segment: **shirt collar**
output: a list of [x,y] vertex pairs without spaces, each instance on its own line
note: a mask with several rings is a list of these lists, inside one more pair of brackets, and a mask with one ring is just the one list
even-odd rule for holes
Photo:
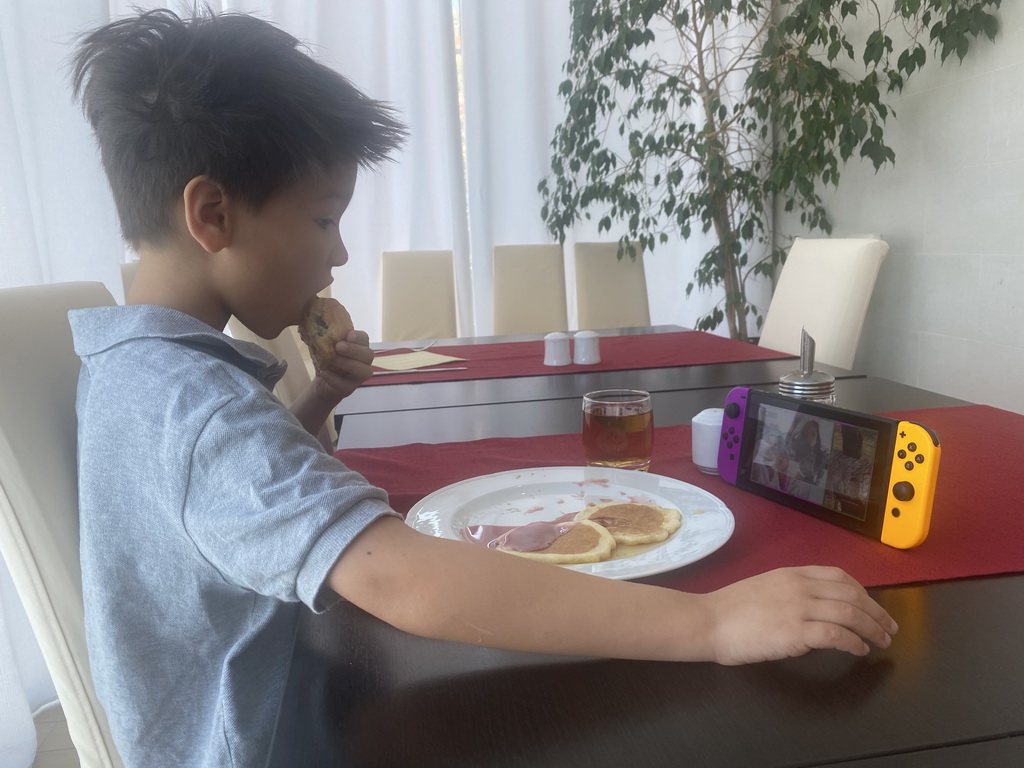
[[104,352],[117,345],[137,339],[156,338],[177,342],[204,352],[244,370],[270,389],[278,382],[288,365],[257,344],[232,338],[190,315],[165,307],[149,305],[127,305],[71,310],[68,315],[74,334],[74,347],[77,354],[83,358]]

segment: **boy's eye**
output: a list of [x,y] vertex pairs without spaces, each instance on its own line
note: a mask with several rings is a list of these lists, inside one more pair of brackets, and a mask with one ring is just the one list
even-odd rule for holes
[[324,218],[322,219],[317,219],[316,222],[321,228],[325,230],[333,228],[337,228],[337,223],[332,219]]

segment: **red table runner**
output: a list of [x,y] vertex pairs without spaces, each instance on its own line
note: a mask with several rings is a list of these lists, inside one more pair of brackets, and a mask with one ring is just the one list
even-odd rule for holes
[[373,377],[362,386],[438,381],[446,381],[587,372],[700,365],[786,358],[792,355],[699,331],[601,337],[600,341],[601,363],[591,365],[544,366],[544,340],[441,347],[431,347],[432,352],[466,358],[466,362],[449,364],[467,369],[424,373],[393,374]]
[[[1024,457],[1024,416],[985,406],[966,406],[903,412],[893,416],[923,423],[940,432],[942,455],[930,534],[920,548],[897,550],[730,486],[718,477],[703,474],[692,464],[689,425],[656,429],[651,471],[692,483],[721,498],[736,517],[736,529],[729,543],[702,561],[642,580],[692,592],[707,592],[746,577],[780,566],[820,564],[840,566],[866,586],[892,585],[1024,571],[1024,488],[1017,473]],[[343,462],[389,492],[392,506],[404,515],[422,497],[453,482],[492,472],[533,467],[583,465],[583,455],[578,434],[527,438],[495,438],[459,443],[406,445],[390,448],[338,450],[337,455]]]

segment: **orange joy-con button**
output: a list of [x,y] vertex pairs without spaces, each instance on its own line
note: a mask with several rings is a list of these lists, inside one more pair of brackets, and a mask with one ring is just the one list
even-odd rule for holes
[[915,547],[924,541],[929,531],[935,487],[941,451],[938,435],[919,424],[902,421],[898,425],[884,519],[880,539],[886,545],[905,549]]

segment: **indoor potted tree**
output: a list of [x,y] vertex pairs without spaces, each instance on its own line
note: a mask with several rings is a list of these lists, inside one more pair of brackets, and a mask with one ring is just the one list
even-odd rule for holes
[[843,163],[855,156],[869,158],[876,170],[896,157],[884,141],[883,126],[893,113],[885,101],[933,56],[942,62],[954,55],[962,61],[978,36],[996,37],[998,0],[572,0],[572,46],[560,92],[567,110],[552,139],[551,173],[538,184],[547,228],[561,243],[576,221],[598,214],[598,232],[620,232],[620,257],[635,257],[633,242],[647,251],[669,241],[670,232],[687,239],[695,228],[714,234],[714,245],[701,259],[685,295],[697,289],[721,290],[721,300],[696,324],[700,330],[713,330],[726,321],[730,336],[747,341],[751,317],[759,329],[763,311],[748,299],[747,285],[756,275],[770,277],[786,257],[771,227],[774,205],[797,211],[806,228],[830,233],[832,227],[817,191],[820,185],[838,184]]

